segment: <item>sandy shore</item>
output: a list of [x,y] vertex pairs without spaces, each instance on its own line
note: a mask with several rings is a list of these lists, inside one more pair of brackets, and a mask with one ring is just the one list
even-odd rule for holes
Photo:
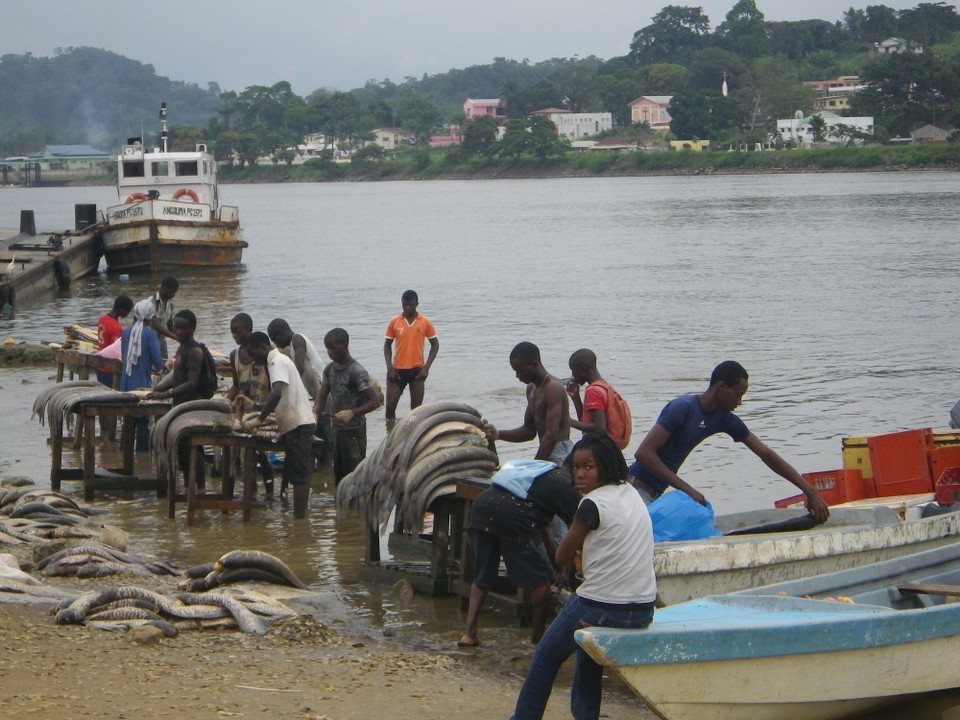
[[[48,603],[18,604],[0,602],[0,634],[4,647],[0,660],[0,717],[5,719],[142,718],[189,720],[231,718],[362,720],[373,717],[394,720],[442,720],[474,715],[484,718],[509,718],[532,651],[519,628],[506,649],[501,636],[492,648],[443,652],[416,650],[387,638],[351,637],[349,627],[330,628],[310,614],[271,625],[267,635],[259,637],[232,630],[184,630],[176,637],[140,645],[133,633],[95,630],[76,625],[56,626]],[[634,697],[614,682],[603,706],[603,716],[615,720],[654,718]],[[557,683],[546,718],[569,718],[569,673]]]

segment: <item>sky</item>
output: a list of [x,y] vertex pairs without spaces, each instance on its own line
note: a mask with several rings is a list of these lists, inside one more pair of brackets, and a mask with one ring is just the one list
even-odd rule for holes
[[[216,81],[222,90],[242,90],[251,85],[270,85],[285,80],[303,97],[318,88],[348,90],[363,86],[368,80],[402,82],[406,76],[419,77],[492,62],[495,57],[536,62],[552,58],[597,56],[606,59],[626,54],[635,31],[645,26],[667,4],[701,7],[714,27],[722,22],[736,0],[706,0],[702,3],[673,0],[604,0],[600,4],[570,0],[411,0],[362,0],[322,2],[315,0],[169,0],[157,3],[110,0],[0,0],[0,20],[3,26],[0,53],[52,56],[57,48],[86,46],[102,48],[153,66],[158,75],[205,86]],[[849,0],[755,0],[767,21],[817,19],[839,21],[847,8],[883,4],[896,9],[915,8],[922,0],[853,3]]]

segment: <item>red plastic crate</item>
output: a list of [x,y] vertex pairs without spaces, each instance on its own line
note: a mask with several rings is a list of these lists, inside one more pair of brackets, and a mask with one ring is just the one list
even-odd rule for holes
[[881,497],[934,492],[934,485],[927,452],[932,445],[932,431],[927,428],[868,437],[868,447],[873,474],[872,480],[876,497]]
[[[829,506],[873,496],[867,492],[868,488],[860,469],[839,469],[837,470],[803,473],[802,477],[816,490]],[[806,495],[801,494],[775,501],[774,505],[778,508],[802,507],[806,499]]]
[[960,466],[946,468],[941,474],[936,484],[935,492],[937,502],[945,505],[949,505],[960,501]]

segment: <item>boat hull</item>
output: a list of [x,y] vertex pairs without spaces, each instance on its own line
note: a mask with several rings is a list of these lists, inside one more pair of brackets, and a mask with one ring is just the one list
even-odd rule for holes
[[[750,535],[689,541],[657,543],[654,558],[660,603],[668,606],[713,594],[722,594],[871,564],[953,543],[960,534],[960,512],[902,522],[890,508],[875,508],[868,511],[835,509],[829,524],[809,530],[768,535]],[[774,510],[758,515],[764,519],[772,519],[801,511]]]
[[243,249],[247,247],[238,223],[217,221],[199,222],[167,222],[150,219],[140,222],[131,222],[120,225],[108,225],[101,230],[103,253],[110,270],[144,271],[155,271],[164,266],[213,267],[236,266],[241,263]]
[[577,631],[576,640],[595,661],[611,669],[665,720],[762,720],[780,718],[834,720],[895,703],[917,695],[960,687],[953,661],[960,628],[960,604],[944,600],[960,587],[960,546],[955,544],[867,566],[720,596],[712,596],[657,611],[653,623],[645,631],[596,627]]
[[[813,657],[805,655],[721,662],[611,668],[629,687],[666,720],[783,720],[788,717],[809,720],[836,720],[904,701],[911,696],[955,686],[956,677],[944,678],[943,658],[955,656],[956,638],[943,638],[936,641],[916,643],[892,651],[888,648],[840,652]],[[677,694],[678,685],[686,689]]]

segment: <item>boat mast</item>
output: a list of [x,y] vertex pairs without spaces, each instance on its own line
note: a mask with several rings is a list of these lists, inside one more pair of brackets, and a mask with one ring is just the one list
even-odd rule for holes
[[168,131],[166,109],[166,104],[165,101],[161,103],[159,114],[161,129],[161,151],[166,154],[167,151],[167,141]]

